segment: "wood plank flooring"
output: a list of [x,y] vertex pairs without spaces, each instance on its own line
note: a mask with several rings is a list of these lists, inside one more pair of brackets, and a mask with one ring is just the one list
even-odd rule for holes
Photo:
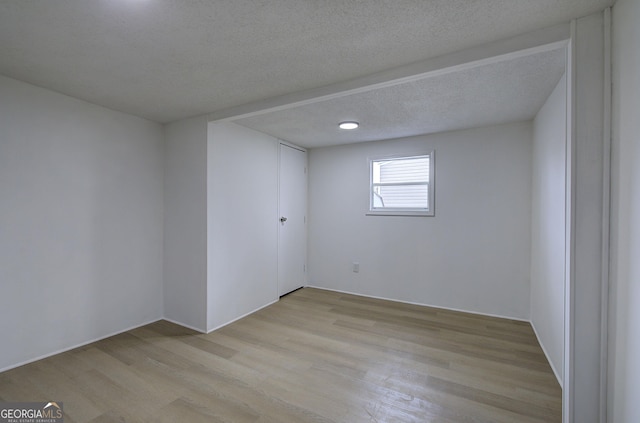
[[0,374],[0,401],[63,401],[66,422],[380,422],[421,422],[506,423],[561,422],[561,390],[528,323],[468,314],[305,288],[254,314],[207,335],[161,321]]

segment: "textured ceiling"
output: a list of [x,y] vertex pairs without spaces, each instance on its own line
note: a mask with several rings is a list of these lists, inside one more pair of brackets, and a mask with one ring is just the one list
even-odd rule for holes
[[610,0],[255,0],[0,0],[0,74],[11,77],[114,109],[162,122],[211,112],[286,94],[337,83],[559,23],[600,10],[611,4]]
[[[333,99],[235,120],[239,124],[309,148],[340,144],[395,138],[520,121],[532,119],[551,93],[565,70],[565,49],[561,48],[504,61],[500,61],[464,70]],[[336,124],[346,120],[360,121],[361,127],[354,131],[340,130]]]

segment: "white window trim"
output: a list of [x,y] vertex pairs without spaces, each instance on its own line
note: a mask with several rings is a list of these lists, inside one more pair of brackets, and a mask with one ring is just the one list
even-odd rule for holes
[[[406,216],[431,217],[435,217],[435,150],[411,154],[405,154],[387,155],[372,157],[368,158],[369,175],[368,198],[368,209],[365,215],[370,216]],[[430,207],[428,210],[420,209],[389,208],[381,209],[372,209],[372,200],[373,170],[372,162],[388,159],[389,160],[414,157],[429,156],[430,160],[429,167],[429,178],[428,203]]]

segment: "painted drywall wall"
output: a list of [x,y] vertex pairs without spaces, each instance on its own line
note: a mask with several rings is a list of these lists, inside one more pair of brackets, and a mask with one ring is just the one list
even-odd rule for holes
[[207,120],[201,116],[165,125],[164,234],[164,318],[201,331],[206,331],[206,320],[207,230],[206,204],[207,150]]
[[628,423],[640,421],[640,350],[640,166],[640,121],[637,116],[640,106],[640,28],[640,0],[618,0],[613,7],[613,27],[612,40],[613,44],[612,141],[612,160],[611,267],[610,327],[609,422]]
[[0,370],[11,367],[162,318],[163,178],[163,133],[160,125],[129,115],[113,111],[14,80],[0,76]]
[[212,330],[277,300],[278,178],[278,140],[269,136],[232,123],[210,123],[208,133],[207,164],[207,260],[208,264],[207,285],[207,329]]
[[[309,151],[309,283],[319,287],[443,307],[529,320],[531,205],[531,122],[526,122],[410,138],[315,149]],[[427,152],[435,149],[435,217],[366,216],[369,199],[369,157]],[[359,262],[360,273],[352,273],[352,262]]]
[[540,342],[558,379],[562,385],[564,338],[565,225],[566,167],[566,76],[563,76],[533,121],[532,171],[532,221],[531,274],[531,321]]

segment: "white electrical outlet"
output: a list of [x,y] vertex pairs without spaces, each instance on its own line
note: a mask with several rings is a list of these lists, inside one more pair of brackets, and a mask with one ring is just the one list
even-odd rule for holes
[[352,270],[354,273],[358,273],[360,268],[360,266],[358,262],[353,262],[352,265]]

